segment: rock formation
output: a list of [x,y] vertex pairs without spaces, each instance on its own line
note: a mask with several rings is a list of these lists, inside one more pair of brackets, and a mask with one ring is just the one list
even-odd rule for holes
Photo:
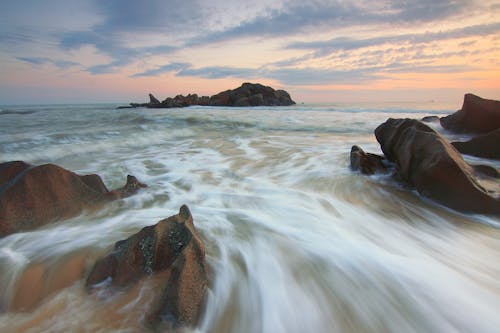
[[109,192],[101,178],[96,174],[82,176],[53,164],[34,166],[21,161],[13,161],[0,164],[0,238],[15,232],[30,230],[51,222],[76,216],[86,209],[91,209],[109,201],[130,196],[146,185],[142,184],[133,176],[128,176],[126,186]]
[[200,315],[204,303],[207,278],[204,247],[195,230],[192,216],[187,206],[183,205],[178,214],[160,221],[155,225],[146,227],[130,237],[116,243],[113,250],[104,257],[96,262],[86,281],[87,290],[91,291],[95,288],[123,288],[131,285],[143,278],[155,274],[164,274],[164,284],[158,299],[154,301],[152,308],[146,317],[148,326],[173,329],[183,326],[190,326],[195,325]]
[[451,131],[458,132],[486,133],[500,128],[500,101],[484,99],[478,96],[471,94],[466,94],[464,97],[463,105],[461,109],[453,114],[440,119],[440,122],[443,127]]
[[479,135],[466,142],[452,142],[452,145],[461,153],[475,156],[479,157],[495,159],[500,159],[500,128],[485,134]]
[[[249,83],[243,83],[242,86],[232,90],[226,90],[210,97],[206,96],[199,97],[197,94],[190,94],[186,96],[178,95],[173,98],[169,97],[160,103],[152,94],[149,94],[150,99],[150,103],[130,103],[130,107],[165,108],[177,108],[195,105],[211,106],[247,107],[252,106],[287,106],[295,104],[288,93],[283,90],[274,90],[273,88],[259,84]],[[129,108],[127,105],[119,108]]]
[[[420,194],[456,210],[467,212],[490,214],[500,214],[500,187],[498,182],[489,183],[480,181],[474,174],[474,168],[466,163],[456,149],[439,134],[425,124],[413,119],[389,119],[375,130],[376,137],[387,159],[395,163],[397,177],[415,188]],[[493,185],[487,188],[486,184]]]
[[356,146],[352,146],[350,156],[350,165],[351,169],[355,171],[359,171],[364,174],[371,175],[380,172],[384,172],[388,170],[387,160],[383,156],[364,152],[360,147],[355,145]]

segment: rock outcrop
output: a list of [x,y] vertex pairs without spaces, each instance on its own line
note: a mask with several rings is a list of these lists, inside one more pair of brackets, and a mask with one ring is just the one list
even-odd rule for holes
[[356,146],[352,146],[350,156],[350,165],[351,169],[355,171],[359,171],[363,174],[370,175],[381,172],[386,172],[389,168],[387,161],[384,156],[364,152],[359,146],[355,145]]
[[78,215],[84,210],[95,208],[104,203],[132,195],[140,188],[147,185],[141,184],[134,176],[128,176],[126,186],[112,191],[108,190],[99,176],[94,174],[82,176],[53,164],[34,166],[21,161],[13,161],[0,164],[0,238],[15,232],[30,230],[54,221],[65,219]]
[[[252,106],[287,106],[295,104],[288,92],[281,90],[276,90],[270,87],[255,83],[243,83],[242,86],[232,90],[226,90],[210,97],[206,96],[199,97],[197,94],[190,94],[186,96],[178,95],[173,98],[169,97],[160,103],[152,94],[149,94],[150,99],[150,103],[130,103],[130,107],[165,108],[180,108],[194,105],[209,106],[249,107]],[[127,105],[119,108],[129,108]]]
[[479,157],[495,159],[500,159],[500,128],[485,134],[479,135],[466,142],[452,142],[452,145],[460,152],[464,154],[471,155]]
[[396,176],[415,188],[420,194],[458,211],[489,214],[500,214],[500,189],[497,181],[489,188],[474,175],[474,168],[467,164],[456,149],[443,137],[425,124],[413,119],[389,119],[375,129],[375,134],[384,154],[388,160],[395,163]]
[[486,133],[500,128],[500,101],[484,99],[478,96],[471,94],[466,94],[464,97],[463,105],[461,109],[453,114],[442,118],[440,120],[442,127],[451,131],[457,132]]
[[178,214],[160,221],[155,225],[146,227],[130,237],[116,243],[113,250],[106,256],[96,262],[86,281],[86,289],[90,292],[95,288],[123,288],[131,285],[143,278],[155,274],[164,274],[164,284],[158,299],[154,301],[152,307],[146,317],[148,326],[173,329],[185,326],[195,325],[200,315],[204,302],[207,283],[207,277],[204,247],[194,228],[193,219],[188,207],[183,205]]
[[216,106],[287,106],[295,104],[295,103],[287,92],[283,90],[274,90],[273,88],[259,84],[243,83],[240,87],[233,90],[228,90],[210,97],[209,105]]

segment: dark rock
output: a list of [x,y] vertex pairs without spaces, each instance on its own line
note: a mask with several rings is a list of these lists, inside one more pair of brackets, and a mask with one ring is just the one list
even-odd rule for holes
[[108,190],[98,175],[86,175],[82,176],[53,164],[34,166],[21,161],[15,161],[0,164],[0,238],[15,232],[30,230],[51,222],[76,216],[86,209],[92,209],[112,200],[129,196],[145,185],[138,182],[135,177],[129,176],[125,187],[112,191]]
[[252,106],[259,106],[264,104],[264,99],[262,94],[260,92],[259,94],[255,94],[250,96],[248,99],[249,104]]
[[442,127],[455,132],[486,133],[500,128],[500,101],[484,99],[478,96],[471,94],[465,94],[462,109],[449,116],[443,117],[440,120]]
[[259,84],[247,83],[243,83],[242,86],[232,90],[226,90],[210,97],[206,96],[199,97],[197,94],[190,94],[186,96],[178,95],[173,98],[167,98],[161,103],[150,93],[150,103],[130,103],[131,107],[165,108],[184,107],[193,105],[214,106],[287,106],[295,104],[288,93],[283,90],[274,90],[273,88]]
[[436,122],[440,120],[441,119],[437,116],[426,116],[422,118],[421,121],[426,122]]
[[159,100],[156,98],[150,93],[149,96],[150,100],[149,104],[153,105],[157,104],[161,104]]
[[471,155],[479,157],[495,159],[500,159],[500,128],[493,131],[489,132],[485,134],[479,135],[468,141],[464,142],[452,142],[452,145],[460,152],[464,154]]
[[152,308],[146,317],[148,325],[158,328],[165,328],[174,329],[184,326],[195,325],[199,318],[204,302],[207,283],[207,275],[205,259],[205,249],[195,230],[192,216],[187,206],[182,206],[178,214],[160,221],[155,225],[146,227],[137,233],[126,239],[116,243],[113,250],[103,258],[97,261],[86,281],[86,286],[88,291],[101,287],[104,283],[106,287],[126,287],[149,275],[162,273],[165,278],[160,297],[153,302]]
[[246,107],[250,106],[250,102],[248,97],[241,97],[235,102],[234,102],[233,106],[238,107]]
[[413,119],[389,119],[375,130],[376,137],[387,159],[395,163],[397,176],[416,189],[420,194],[456,210],[460,211],[487,214],[500,214],[500,188],[498,181],[492,182],[485,182],[474,176],[474,169],[466,163],[456,149],[439,134],[425,124]]
[[493,178],[497,179],[500,178],[500,172],[495,168],[491,166],[487,165],[471,165],[477,177],[484,177],[484,176]]
[[385,159],[383,156],[370,153],[366,153],[358,146],[354,145],[351,149],[350,158],[350,165],[351,169],[355,171],[359,171],[364,174],[371,175],[378,172],[384,172],[388,170],[387,163],[384,163]]
[[210,97],[209,101],[209,105],[212,106],[228,106],[230,103],[230,96],[231,90],[226,90]]

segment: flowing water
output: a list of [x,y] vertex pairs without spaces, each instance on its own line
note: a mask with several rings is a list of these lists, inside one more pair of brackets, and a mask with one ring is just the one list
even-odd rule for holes
[[1,106],[0,117],[0,161],[23,160],[34,164],[53,163],[82,174],[98,173],[110,189],[124,185],[126,174],[133,174],[150,187],[132,197],[112,203],[102,209],[29,232],[19,233],[0,239],[0,332],[148,332],[143,322],[158,283],[154,276],[125,291],[109,295],[87,295],[82,284],[93,263],[118,241],[159,220],[177,213],[181,204],[187,204],[193,213],[195,225],[205,245],[210,273],[210,291],[201,321],[195,332],[500,332],[500,222],[498,218],[457,213],[435,204],[396,183],[387,175],[366,177],[349,170],[349,150],[356,143],[371,152],[381,152],[372,130],[389,117],[420,117],[431,114],[440,115],[453,112],[427,109],[298,105],[284,108],[211,108],[197,107],[157,110],[137,109],[115,110],[113,105]]

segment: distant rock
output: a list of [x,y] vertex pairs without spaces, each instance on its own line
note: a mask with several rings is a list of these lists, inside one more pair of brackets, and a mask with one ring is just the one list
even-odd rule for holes
[[159,329],[177,329],[182,327],[195,325],[200,316],[204,303],[207,284],[207,273],[205,259],[205,249],[195,230],[193,219],[188,207],[183,205],[178,214],[160,221],[154,225],[146,227],[125,240],[118,241],[111,252],[96,262],[86,281],[87,290],[91,292],[94,288],[125,287],[129,286],[148,276],[155,274],[162,274],[163,285],[146,316],[147,325]]
[[389,167],[384,156],[364,152],[360,147],[355,145],[356,146],[352,146],[350,156],[350,165],[351,169],[355,171],[359,171],[364,174],[371,175],[376,173],[388,171]]
[[132,195],[140,188],[147,186],[137,181],[135,177],[127,176],[127,184],[123,187],[109,192],[101,178],[96,174],[82,176],[53,164],[34,166],[21,161],[13,161],[0,164],[0,238],[16,232],[30,230],[51,222],[76,216],[86,209],[92,209],[106,202]]
[[479,135],[466,142],[452,142],[452,145],[460,152],[464,154],[471,155],[479,157],[495,159],[500,159],[500,128],[493,131],[489,132],[485,134]]
[[[242,86],[232,90],[226,90],[210,97],[206,96],[199,97],[197,94],[190,94],[186,96],[178,95],[173,98],[169,97],[160,103],[152,94],[149,95],[150,99],[150,103],[130,103],[130,107],[165,108],[177,108],[195,105],[210,106],[248,107],[253,106],[287,106],[295,104],[288,93],[283,90],[274,90],[273,88],[256,83],[243,83]],[[117,108],[128,108],[127,106]]]
[[218,106],[287,106],[295,104],[295,103],[287,92],[283,90],[274,90],[273,88],[259,84],[247,83],[243,83],[240,87],[233,90],[228,90],[215,95],[210,98],[209,105]]
[[478,96],[471,94],[465,94],[462,109],[449,116],[443,117],[440,120],[442,127],[451,131],[458,132],[486,133],[500,128],[500,101],[484,99]]
[[437,122],[441,119],[437,116],[426,116],[422,118],[421,121],[426,122]]
[[478,178],[473,167],[467,164],[455,148],[443,137],[425,124],[413,119],[390,119],[376,128],[375,135],[387,159],[396,164],[396,176],[415,188],[420,194],[458,211],[487,214],[500,214],[500,185],[497,180],[491,181],[486,174],[482,173],[484,177]]
[[149,96],[150,100],[149,104],[152,105],[156,105],[161,104],[159,100],[154,97],[153,94],[150,93]]

